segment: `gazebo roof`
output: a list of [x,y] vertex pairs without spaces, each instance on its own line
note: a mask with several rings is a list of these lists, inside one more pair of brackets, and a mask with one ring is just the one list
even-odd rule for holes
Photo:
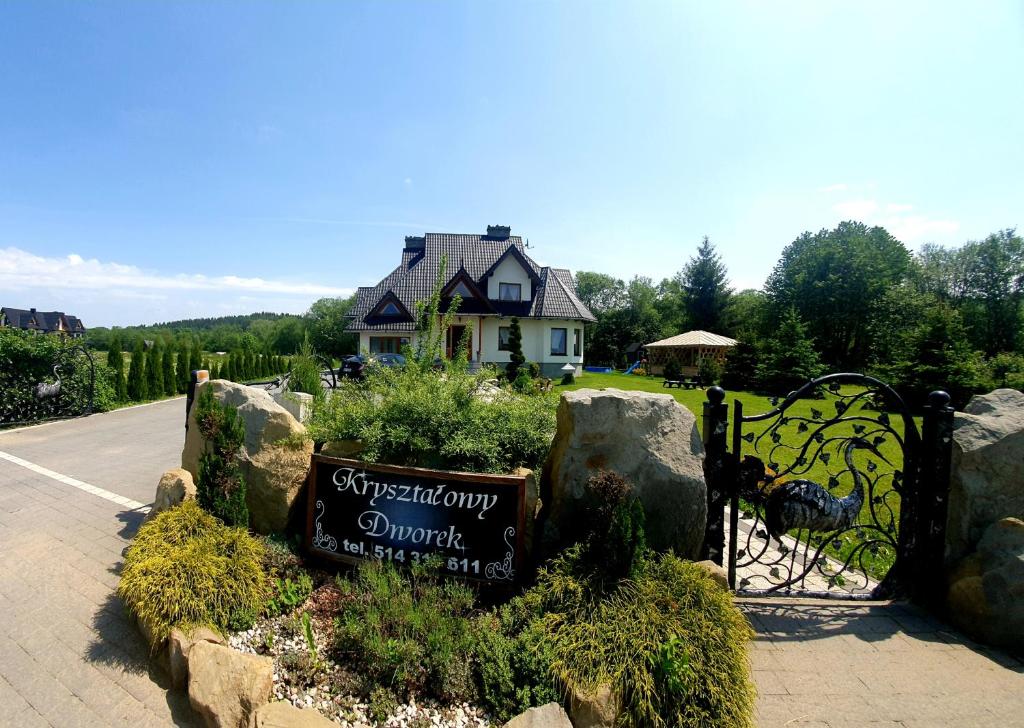
[[716,334],[699,330],[694,330],[648,344],[645,348],[670,347],[733,347],[737,344],[736,340]]

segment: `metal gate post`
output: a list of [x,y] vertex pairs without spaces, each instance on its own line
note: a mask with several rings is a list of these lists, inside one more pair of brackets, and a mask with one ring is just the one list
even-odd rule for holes
[[913,596],[926,605],[936,605],[941,601],[945,587],[945,542],[951,463],[954,416],[954,409],[950,404],[950,395],[943,391],[935,391],[929,395],[922,422],[922,447],[918,496],[916,553],[913,560],[914,574]]
[[723,565],[725,545],[724,533],[725,504],[731,490],[727,486],[728,471],[727,464],[727,446],[728,406],[724,404],[725,392],[721,387],[715,386],[706,390],[706,400],[703,405],[703,442],[705,451],[704,472],[707,489],[707,517],[705,537],[701,558],[710,560],[719,565]]

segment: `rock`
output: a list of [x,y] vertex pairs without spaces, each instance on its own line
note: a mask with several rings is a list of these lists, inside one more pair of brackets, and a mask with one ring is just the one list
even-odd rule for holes
[[562,394],[557,416],[557,428],[552,448],[544,467],[541,491],[545,500],[545,544],[553,548],[577,537],[578,525],[586,520],[586,484],[589,477],[602,470],[613,471],[624,477],[644,505],[648,544],[659,551],[671,549],[684,558],[696,558],[703,542],[706,522],[706,488],[702,467],[704,451],[694,415],[670,395],[613,390],[582,389]]
[[279,701],[266,704],[256,710],[254,724],[255,728],[337,728],[337,724],[323,716],[318,711],[311,709],[299,709],[284,701]]
[[728,573],[723,567],[710,560],[695,562],[696,566],[700,567],[706,571],[719,585],[726,589],[729,589],[728,578]]
[[[261,534],[283,531],[291,518],[299,495],[306,481],[314,443],[306,437],[305,427],[283,408],[264,390],[221,380],[214,380],[197,386],[196,402],[203,387],[211,386],[220,403],[234,406],[245,425],[244,451],[240,463],[247,485],[247,498],[252,528]],[[189,423],[182,455],[182,467],[197,478],[199,456],[205,445],[195,420],[195,405],[189,413]]]
[[969,554],[989,526],[1004,517],[1024,517],[1024,393],[1009,389],[1000,389],[987,394],[973,397],[963,412],[955,414],[950,491],[947,527],[947,559],[954,562]]
[[177,689],[186,688],[188,681],[188,666],[187,661],[188,653],[195,643],[203,641],[221,645],[225,644],[223,637],[214,631],[206,627],[198,627],[187,633],[178,628],[172,629],[168,639],[168,648],[169,670],[173,687]]
[[591,694],[573,693],[570,697],[570,711],[573,727],[578,728],[613,728],[620,712],[620,702],[610,684],[603,684]]
[[175,506],[186,500],[190,500],[196,498],[196,489],[192,474],[183,468],[174,468],[164,473],[161,477],[155,493],[154,501],[150,511],[146,517],[147,521],[159,513]]
[[568,716],[565,711],[558,703],[552,702],[543,706],[531,708],[504,724],[504,728],[573,728]]
[[271,658],[245,654],[221,645],[200,641],[194,643],[188,653],[188,690],[190,705],[210,728],[248,728],[256,710],[267,702],[271,694],[273,682],[273,662]]
[[346,458],[354,458],[365,448],[360,440],[339,440],[326,442],[322,448],[320,454],[333,457]]
[[272,397],[274,401],[285,409],[299,422],[305,424],[310,414],[314,399],[312,394],[300,392],[279,391],[274,393]]
[[975,553],[963,560],[952,574],[947,603],[952,620],[967,633],[984,642],[1024,652],[1024,519],[1006,518],[996,522],[985,531]]
[[541,506],[538,483],[534,471],[528,468],[517,468],[512,474],[526,478],[525,496],[526,510],[526,521],[524,537],[524,547],[528,555],[532,554],[535,534],[535,525]]

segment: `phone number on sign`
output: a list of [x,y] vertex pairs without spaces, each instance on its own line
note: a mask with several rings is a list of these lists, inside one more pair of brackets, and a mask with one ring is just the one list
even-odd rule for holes
[[[341,545],[343,550],[350,554],[359,556],[370,557],[402,563],[418,564],[425,561],[434,554],[402,549],[395,549],[377,544],[373,544],[369,548],[361,541],[351,541],[345,538]],[[455,557],[450,557],[440,562],[447,570],[456,573],[474,575],[480,575],[480,560],[459,559]]]

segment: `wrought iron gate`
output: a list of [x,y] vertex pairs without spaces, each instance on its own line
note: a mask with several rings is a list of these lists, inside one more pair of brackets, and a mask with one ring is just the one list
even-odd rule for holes
[[20,360],[17,367],[11,366],[0,374],[0,427],[4,427],[91,414],[94,406],[95,380],[96,372],[91,353],[83,344],[66,345],[56,340],[45,355],[27,356]]
[[923,411],[921,429],[902,398],[887,384],[863,374],[841,373],[811,381],[761,414],[744,415],[742,400],[734,400],[730,443],[725,390],[709,388],[704,409],[705,472],[710,500],[704,556],[728,568],[729,585],[740,593],[872,598],[907,596],[929,602],[940,588],[951,450],[953,409],[945,392],[932,392]]

